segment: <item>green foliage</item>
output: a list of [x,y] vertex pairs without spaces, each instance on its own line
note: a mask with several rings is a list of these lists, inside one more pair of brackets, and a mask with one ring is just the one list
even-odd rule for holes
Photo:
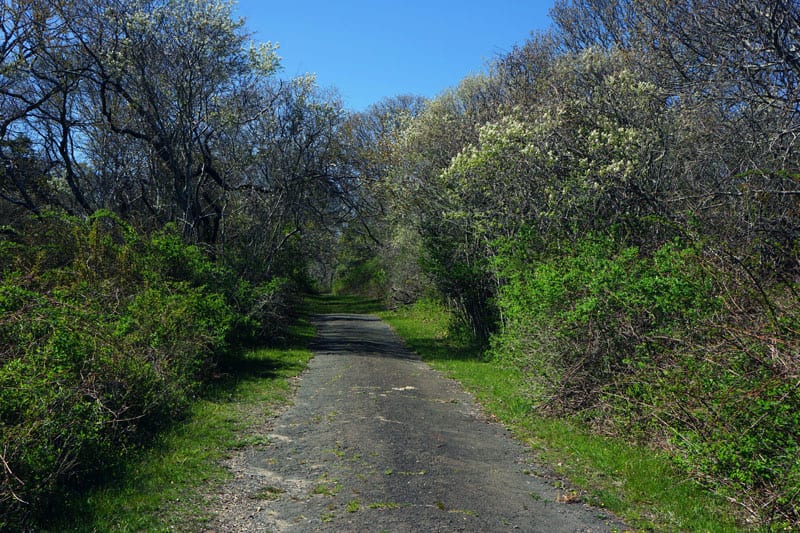
[[27,221],[2,246],[10,255],[4,255],[0,283],[0,455],[4,464],[0,485],[0,529],[21,527],[34,523],[58,492],[83,484],[120,462],[127,452],[147,441],[154,432],[184,415],[189,404],[217,362],[244,342],[275,335],[286,322],[291,286],[279,278],[257,288],[239,280],[233,272],[212,262],[196,247],[183,244],[169,227],[147,239],[112,214],[101,212],[84,221],[54,215]]
[[498,304],[505,320],[503,332],[493,338],[493,352],[498,360],[523,368],[530,377],[536,403],[558,411],[575,409],[592,404],[608,383],[646,363],[662,337],[713,310],[716,304],[710,293],[710,285],[696,263],[700,249],[677,242],[665,244],[649,257],[641,253],[638,248],[620,244],[610,237],[592,236],[577,243],[572,251],[545,257],[531,264],[525,242],[504,246],[507,252],[498,256],[494,262],[499,274],[507,280],[499,292]]
[[263,348],[244,351],[226,361],[224,378],[213,382],[189,408],[184,419],[159,434],[152,445],[132,452],[114,476],[87,490],[61,499],[42,525],[49,531],[161,531],[171,528],[187,531],[206,529],[209,516],[207,497],[209,486],[224,483],[230,474],[220,463],[232,450],[269,441],[265,434],[249,435],[248,429],[258,426],[277,409],[290,401],[292,388],[291,379],[303,370],[312,354],[305,347],[315,332],[306,324],[293,328],[289,346],[282,348]]
[[[497,363],[523,372],[531,401],[539,411],[579,416],[597,427],[643,442],[659,442],[670,447],[678,464],[715,491],[740,502],[750,514],[775,525],[793,525],[798,520],[800,479],[796,459],[800,449],[800,396],[795,376],[796,329],[765,322],[760,325],[749,315],[756,307],[757,293],[745,298],[745,289],[711,269],[708,245],[671,241],[648,254],[609,237],[594,236],[578,242],[572,250],[547,254],[537,253],[539,241],[504,243],[494,265],[506,281],[499,292],[498,305],[504,317],[504,329],[492,339],[492,353]],[[770,296],[785,325],[792,315],[791,308],[777,307],[777,302],[790,300],[775,293]]]
[[187,283],[171,282],[155,287],[146,287],[134,296],[124,312],[115,333],[119,338],[131,343],[131,347],[144,352],[146,358],[155,366],[169,373],[164,377],[170,382],[191,384],[207,373],[211,363],[211,356],[223,349],[234,317],[233,311],[221,294],[190,287]]
[[288,314],[297,303],[294,297],[296,290],[295,284],[289,278],[279,277],[257,283],[242,279],[228,262],[212,262],[201,247],[184,243],[175,224],[168,224],[147,241],[145,249],[146,259],[143,265],[146,277],[152,277],[157,280],[171,280],[193,290],[198,289],[220,296],[225,305],[230,306],[233,314],[225,328],[225,339],[218,338],[213,341],[215,351],[222,347],[224,341],[248,345],[286,336]]
[[464,236],[462,241],[454,234],[428,235],[423,240],[422,249],[421,268],[430,278],[436,288],[454,311],[452,325],[453,331],[470,336],[479,342],[486,342],[490,335],[495,329],[498,320],[497,309],[494,303],[496,284],[487,260],[478,249],[482,248],[468,236]]
[[794,330],[776,331],[770,327],[760,326],[747,316],[748,331],[731,321],[733,314],[726,310],[726,314],[698,321],[680,335],[672,334],[672,350],[664,349],[637,372],[618,380],[615,385],[616,395],[609,399],[609,410],[623,429],[648,427],[664,435],[663,440],[669,442],[677,463],[715,491],[740,503],[751,517],[778,527],[793,527],[800,516],[800,482],[797,459],[800,448],[800,393],[796,377],[797,364],[792,354],[796,353],[797,339]]
[[211,262],[197,245],[188,245],[183,241],[175,224],[169,223],[147,241],[147,252],[149,256],[148,268],[156,278],[190,282],[196,286],[210,285],[214,287],[224,282],[225,277],[230,277],[223,267]]
[[387,273],[382,264],[381,258],[377,256],[362,260],[352,261],[347,264],[341,264],[335,274],[333,290],[334,294],[350,294],[368,297],[381,297],[386,293]]

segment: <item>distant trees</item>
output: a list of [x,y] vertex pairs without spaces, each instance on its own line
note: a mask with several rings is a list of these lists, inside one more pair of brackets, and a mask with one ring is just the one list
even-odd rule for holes
[[480,238],[470,233],[467,220],[457,214],[460,210],[471,206],[460,206],[456,191],[449,187],[444,171],[460,152],[478,139],[480,126],[497,117],[502,96],[492,78],[485,76],[466,78],[459,86],[446,92],[430,104],[409,126],[400,139],[398,164],[391,175],[396,182],[399,201],[396,205],[405,220],[413,224],[420,237],[420,263],[436,288],[455,308],[459,309],[463,327],[471,334],[485,339],[490,331],[495,312],[490,300],[493,282],[490,276],[486,276],[484,245]]
[[426,102],[422,97],[398,96],[378,102],[363,112],[350,115],[340,131],[344,145],[341,163],[354,178],[353,203],[355,217],[350,221],[338,237],[336,268],[332,281],[334,290],[354,292],[375,297],[386,297],[392,304],[412,302],[421,295],[425,284],[417,262],[418,244],[404,217],[408,212],[401,208],[403,200],[397,182],[389,177],[399,165],[403,156],[400,148],[402,137],[411,123],[423,112]]

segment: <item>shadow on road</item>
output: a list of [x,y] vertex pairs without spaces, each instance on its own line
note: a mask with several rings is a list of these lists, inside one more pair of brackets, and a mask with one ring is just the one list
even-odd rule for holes
[[370,323],[377,324],[381,322],[379,318],[371,315],[349,314],[326,314],[313,316],[310,321],[318,328],[318,335],[309,347],[316,354],[344,354],[352,356],[367,356],[406,359],[418,359],[418,357],[404,347],[397,337],[387,336],[385,332],[375,333],[362,327]]

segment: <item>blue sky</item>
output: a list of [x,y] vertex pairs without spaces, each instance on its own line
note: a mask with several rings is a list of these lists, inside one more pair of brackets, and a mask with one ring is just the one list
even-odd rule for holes
[[348,109],[359,111],[385,97],[407,94],[434,97],[469,74],[482,72],[488,62],[511,50],[514,45],[523,43],[533,31],[546,29],[551,23],[548,13],[554,1],[502,0],[485,1],[467,0],[398,0],[391,2],[356,0],[338,2],[317,0],[285,0],[279,3],[268,0],[238,0],[234,7],[234,14],[245,18],[247,27],[257,41],[279,42],[284,76],[289,77],[309,72],[317,75],[318,84],[323,87],[337,87]]

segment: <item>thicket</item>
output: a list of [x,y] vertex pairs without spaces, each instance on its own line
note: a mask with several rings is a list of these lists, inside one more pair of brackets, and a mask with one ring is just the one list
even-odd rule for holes
[[247,282],[218,262],[214,262],[197,246],[185,244],[171,225],[150,235],[141,234],[109,212],[100,212],[85,220],[54,214],[28,219],[13,226],[4,226],[0,240],[0,461],[0,529],[14,529],[29,525],[70,490],[86,484],[119,464],[129,451],[147,443],[153,433],[179,419],[221,360],[245,343],[271,340],[287,322],[288,281],[277,279],[258,287]]
[[514,365],[525,372],[531,402],[539,412],[578,418],[597,430],[667,449],[686,471],[742,508],[742,520],[777,528],[800,525],[800,351],[798,263],[800,244],[800,159],[796,141],[800,125],[800,8],[796,2],[727,0],[722,2],[559,0],[551,13],[556,25],[496,60],[487,74],[469,77],[419,110],[407,100],[393,100],[367,111],[358,123],[378,123],[370,150],[361,148],[384,177],[368,187],[372,200],[390,214],[373,229],[377,244],[362,238],[364,265],[379,264],[387,300],[403,289],[410,262],[391,254],[412,230],[418,238],[413,252],[424,284],[407,286],[418,297],[433,287],[459,318],[456,326],[484,342],[496,365]]
[[528,393],[538,413],[576,416],[603,434],[618,435],[669,450],[681,466],[711,488],[743,506],[747,516],[778,526],[798,523],[798,455],[800,451],[800,391],[798,387],[798,340],[796,295],[786,287],[770,287],[770,311],[764,308],[764,295],[754,289],[750,280],[733,277],[730,266],[715,263],[709,244],[674,240],[647,254],[610,236],[589,236],[567,252],[532,260],[524,256],[525,240],[513,242],[514,251],[497,258],[496,265],[506,280],[497,297],[503,317],[503,328],[492,337],[491,356],[499,364],[522,368],[528,380]]

